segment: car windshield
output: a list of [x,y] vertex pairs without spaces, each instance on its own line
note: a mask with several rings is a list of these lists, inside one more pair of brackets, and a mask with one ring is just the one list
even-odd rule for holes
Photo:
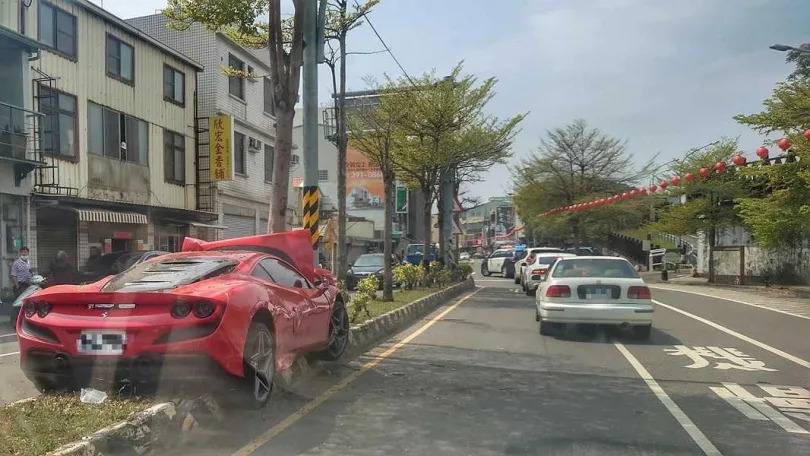
[[189,284],[210,277],[228,272],[238,265],[238,261],[217,257],[198,257],[175,257],[163,260],[146,261],[118,274],[101,289],[105,291],[136,291],[142,288],[156,289],[165,288],[175,288],[179,286]]
[[544,265],[548,265],[552,264],[559,259],[560,259],[560,257],[554,256],[541,256],[537,258],[537,264]]
[[355,267],[372,267],[377,266],[382,267],[384,263],[384,256],[381,254],[365,254],[358,257],[354,264]]
[[578,277],[609,278],[639,278],[638,274],[629,262],[619,259],[564,259],[557,263],[551,276],[555,278]]

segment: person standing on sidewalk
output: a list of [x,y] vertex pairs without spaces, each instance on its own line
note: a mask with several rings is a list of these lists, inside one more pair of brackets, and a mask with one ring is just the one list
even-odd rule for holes
[[29,256],[30,251],[26,246],[22,246],[19,251],[19,258],[13,262],[11,270],[11,275],[14,287],[14,293],[16,297],[18,295],[30,285],[32,274]]

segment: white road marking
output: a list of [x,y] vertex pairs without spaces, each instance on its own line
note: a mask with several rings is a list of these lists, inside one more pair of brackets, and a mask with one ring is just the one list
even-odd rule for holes
[[649,388],[692,439],[701,449],[707,455],[721,455],[720,451],[716,448],[706,436],[679,407],[668,395],[640,362],[621,343],[614,341],[613,344],[627,360],[639,375],[645,382]]
[[[791,433],[808,434],[809,432],[786,417],[778,411],[766,404],[764,399],[755,399],[751,402],[751,406],[763,415],[781,427],[786,431]],[[740,386],[734,383],[723,383],[723,386],[729,391],[738,397],[752,396],[748,392]]]
[[752,338],[709,320],[672,306],[668,305],[656,300],[651,300],[656,304],[694,319],[742,340],[761,348],[774,354],[797,364],[805,368],[810,369],[810,362],[807,361]]
[[8,356],[16,355],[19,354],[19,351],[15,352],[0,354],[0,358]]
[[[723,297],[689,290],[685,290],[667,287],[663,287],[655,285],[649,285],[650,288],[686,293],[712,298],[722,300],[738,303],[761,309],[769,310],[775,312],[799,318],[810,320],[810,316],[803,315],[779,309],[747,302],[731,298]],[[789,305],[781,304],[781,305],[799,310],[799,307],[793,307]]]
[[479,282],[505,282],[505,280],[503,279],[477,279],[474,281]]
[[726,388],[722,387],[710,387],[710,389],[749,419],[764,421],[768,421],[768,418],[738,397]]

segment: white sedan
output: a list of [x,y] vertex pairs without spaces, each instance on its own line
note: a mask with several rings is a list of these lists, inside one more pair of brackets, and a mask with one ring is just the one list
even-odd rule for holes
[[560,248],[550,247],[532,247],[524,250],[517,258],[515,265],[514,283],[516,284],[521,283],[523,272],[526,265],[534,260],[534,256],[538,254],[549,253],[564,253],[564,250]]
[[523,290],[527,296],[534,296],[543,276],[547,273],[550,268],[558,259],[570,257],[574,257],[577,255],[570,253],[539,253],[529,258],[529,262],[521,271],[520,282]]
[[586,324],[615,325],[632,329],[636,338],[644,340],[649,338],[652,326],[653,308],[650,290],[635,270],[630,262],[622,258],[608,257],[580,257],[563,258],[555,262],[548,274],[544,275],[536,294],[536,320],[540,322],[539,334],[548,335],[553,328],[571,324]]

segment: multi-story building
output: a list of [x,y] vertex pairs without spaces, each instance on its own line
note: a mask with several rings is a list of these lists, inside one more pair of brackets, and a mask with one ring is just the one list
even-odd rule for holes
[[196,76],[203,66],[188,57],[158,41],[98,6],[86,0],[26,0],[12,3],[23,3],[19,17],[25,19],[26,32],[37,39],[40,50],[38,58],[21,61],[22,65],[30,68],[30,79],[22,81],[34,109],[42,114],[40,132],[31,138],[43,164],[35,172],[28,244],[35,244],[40,270],[44,270],[59,250],[65,250],[71,262],[82,268],[93,246],[104,252],[152,249],[177,250],[185,235],[199,236],[212,227],[217,215],[196,210],[195,175],[195,106]]
[[[220,223],[225,227],[220,237],[230,238],[266,232],[272,183],[275,120],[270,79],[269,55],[267,51],[244,48],[222,33],[212,31],[199,24],[194,24],[184,31],[167,27],[167,18],[161,15],[151,15],[127,20],[132,24],[164,43],[190,56],[204,65],[205,70],[199,77],[198,111],[200,158],[198,170],[198,203],[200,209],[214,211],[220,214]],[[231,115],[234,123],[233,179],[215,182],[207,181],[208,142],[207,119],[217,115]],[[232,67],[254,76],[250,78],[229,77],[221,69]],[[294,201],[289,201],[288,226],[297,226]],[[293,169],[301,162],[298,152],[294,150],[291,161]]]
[[35,169],[41,165],[36,142],[38,138],[40,115],[35,111],[31,90],[30,64],[40,57],[40,45],[37,40],[35,8],[26,6],[29,2],[17,1],[3,1],[0,5],[0,90],[0,288],[10,289],[10,267],[20,247],[31,244],[34,237],[29,221],[32,217],[30,202],[30,194],[33,187]]
[[459,246],[466,247],[484,247],[490,245],[496,240],[517,237],[520,229],[513,205],[510,197],[490,197],[487,202],[465,209],[460,218],[464,239]]

